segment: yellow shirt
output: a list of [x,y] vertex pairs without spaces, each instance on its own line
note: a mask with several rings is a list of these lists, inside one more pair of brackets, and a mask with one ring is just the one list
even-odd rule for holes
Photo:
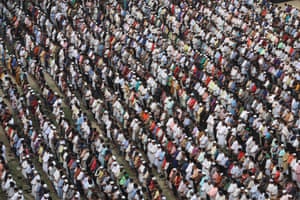
[[43,150],[43,146],[40,146],[38,150],[39,160],[40,163],[42,163],[42,159],[44,148]]

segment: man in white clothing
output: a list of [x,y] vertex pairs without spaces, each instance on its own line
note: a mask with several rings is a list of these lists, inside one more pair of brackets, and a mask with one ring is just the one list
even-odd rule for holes
[[154,164],[155,160],[155,154],[157,150],[157,145],[155,144],[155,140],[151,140],[147,146],[147,155],[150,162],[149,164],[151,168]]

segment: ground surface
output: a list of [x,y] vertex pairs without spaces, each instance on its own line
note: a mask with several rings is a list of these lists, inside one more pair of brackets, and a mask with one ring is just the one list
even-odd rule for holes
[[292,5],[298,8],[299,10],[300,8],[300,0],[293,0],[286,2],[282,3],[278,3],[279,5],[284,6],[285,3]]

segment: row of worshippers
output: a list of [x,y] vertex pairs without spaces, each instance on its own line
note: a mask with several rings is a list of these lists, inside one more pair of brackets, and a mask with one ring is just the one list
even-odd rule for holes
[[[2,140],[0,143],[0,153],[1,151],[0,160],[0,176],[1,190],[7,194],[8,199],[13,200],[20,200],[24,199],[23,192],[23,190],[19,188],[16,184],[16,182],[9,169],[7,157],[7,150],[5,145]],[[9,120],[10,113],[9,112],[6,105],[3,101],[3,99],[1,96],[0,101],[1,121],[1,126],[5,126],[5,125]]]
[[[116,180],[117,182],[122,170],[115,157],[111,155],[111,151],[99,137],[98,133],[94,133],[93,143],[91,143],[94,147],[98,154],[98,160],[96,155],[90,155],[89,148],[81,147],[81,140],[86,141],[82,138],[76,137],[76,132],[73,133],[69,128],[70,126],[66,120],[58,118],[55,114],[55,110],[61,105],[61,99],[57,98],[53,104],[52,111],[57,120],[56,123],[60,125],[60,129],[61,133],[66,133],[65,137],[68,137],[69,141],[59,137],[55,126],[42,112],[39,107],[29,106],[30,111],[37,116],[40,122],[41,135],[36,133],[38,132],[32,131],[32,126],[27,127],[28,124],[24,123],[24,130],[30,137],[32,150],[39,156],[39,162],[41,162],[44,172],[48,174],[50,179],[53,183],[59,197],[63,199],[78,198],[80,193],[75,191],[73,183],[75,184],[78,189],[82,194],[86,194],[88,198],[92,197],[95,186],[94,180],[89,174],[95,173],[99,165],[104,166],[107,173],[106,176],[101,176],[101,178],[95,175],[97,182],[102,189],[105,195],[109,197],[114,195],[113,199],[117,199],[124,196],[120,191],[116,183],[110,184]],[[137,197],[142,198],[143,194],[140,187],[135,187],[130,189],[132,185],[127,183],[122,186],[129,191],[125,194],[128,194],[128,199],[138,198]],[[27,105],[35,105],[31,102],[35,101],[35,94],[28,84],[22,90],[27,94],[26,99]],[[68,182],[68,179],[64,172],[64,169],[71,178],[75,179]],[[55,156],[62,165],[57,165],[54,158]],[[56,156],[55,154],[51,153],[58,149]],[[28,121],[21,116],[22,121]],[[46,95],[44,100],[49,101]],[[21,96],[20,103],[24,100]],[[73,148],[66,147],[70,144]],[[129,181],[129,176],[124,180]],[[63,116],[63,112],[58,112]],[[39,199],[38,195],[35,199]],[[46,101],[45,105],[48,105]]]
[[[9,140],[9,147],[5,146],[3,142],[1,142],[1,153],[2,151],[0,162],[1,174],[1,189],[7,194],[7,199],[12,200],[20,200],[25,199],[22,188],[19,188],[17,182],[12,175],[8,166],[6,155],[6,148],[11,148],[17,156],[20,163],[21,173],[26,181],[31,184],[32,193],[34,197],[40,197],[34,199],[48,199],[49,195],[49,191],[47,187],[44,183],[40,178],[40,176],[36,170],[34,165],[30,157],[31,156],[28,150],[24,144],[24,138],[19,137],[17,126],[14,121],[13,116],[8,107],[1,97],[0,105],[1,103],[1,125],[5,133]],[[39,185],[34,184],[33,182],[35,179],[39,181]],[[13,93],[9,94],[13,96]]]
[[[289,170],[284,170],[297,183],[296,171],[298,168],[296,155],[299,144],[299,136],[296,135],[299,128],[299,120],[296,115],[299,111],[299,103],[296,98],[299,75],[292,78],[283,70],[292,70],[298,66],[295,50],[290,53],[291,47],[285,44],[293,43],[293,48],[298,49],[297,40],[292,41],[291,33],[295,32],[289,23],[272,26],[285,26],[288,31],[284,32],[282,39],[276,35],[267,35],[267,39],[262,39],[258,30],[264,27],[249,27],[245,24],[245,29],[253,32],[253,38],[242,37],[241,41],[237,40],[241,32],[235,29],[244,20],[249,21],[257,19],[267,23],[271,16],[261,17],[259,12],[282,13],[276,6],[266,3],[263,10],[257,10],[253,16],[248,16],[246,12],[254,8],[246,4],[242,3],[238,11],[224,19],[218,17],[221,13],[238,7],[239,2],[230,3],[225,1],[217,5],[216,18],[209,19],[205,17],[212,12],[211,5],[203,3],[195,6],[201,6],[201,16],[194,18],[184,12],[193,12],[193,8],[186,6],[186,1],[178,5],[172,4],[168,13],[168,5],[161,2],[154,4],[154,12],[156,7],[161,6],[162,16],[167,15],[170,21],[163,21],[164,17],[156,18],[154,14],[140,24],[139,14],[150,14],[145,10],[139,10],[135,3],[130,4],[129,9],[132,15],[126,14],[124,21],[120,22],[116,15],[108,15],[112,21],[98,21],[111,29],[104,35],[97,35],[98,27],[94,31],[88,30],[87,26],[98,26],[92,23],[87,25],[88,20],[79,20],[69,29],[72,33],[73,27],[80,28],[84,37],[65,46],[66,50],[75,47],[69,55],[63,56],[64,52],[60,53],[60,61],[54,61],[49,71],[60,87],[64,91],[69,89],[68,82],[82,94],[86,94],[84,99],[88,105],[91,100],[101,98],[111,114],[104,123],[107,137],[112,138],[112,121],[114,117],[125,128],[133,118],[132,114],[140,118],[144,124],[152,122],[151,136],[147,130],[143,135],[149,136],[161,144],[169,142],[171,149],[168,153],[171,158],[180,155],[178,160],[182,161],[185,156],[181,156],[181,150],[183,146],[188,161],[192,160],[194,156],[193,148],[200,144],[201,137],[203,145],[207,139],[217,141],[217,154],[228,146],[235,146],[233,150],[249,154],[256,162],[263,155],[271,156],[271,161],[267,162],[262,159],[262,165],[267,164],[273,169],[277,169],[274,165],[282,163],[282,157],[289,158],[288,166]],[[215,49],[217,36],[207,36],[206,32],[215,32],[223,26],[211,24],[215,19],[219,23],[226,23],[226,27],[234,29],[217,32],[226,39],[222,50]],[[92,48],[90,44],[83,44],[79,50],[75,42],[88,40],[97,42],[98,37],[100,42],[104,42],[104,46],[114,46],[101,53]],[[189,46],[185,41],[187,35],[200,30],[200,38],[194,42],[201,48],[201,54],[194,50],[194,45]],[[179,35],[178,27],[184,29],[192,28],[175,25],[184,17],[184,21],[194,23],[193,30],[185,35]],[[157,30],[151,29],[143,35],[136,34],[142,26],[154,27],[161,23],[166,34]],[[232,161],[237,158],[230,157],[227,161],[225,156],[222,160],[224,164],[217,166],[227,174],[229,167],[234,165]],[[281,58],[272,58],[272,48],[284,49],[289,47]],[[297,19],[297,10],[287,7],[284,12],[288,13],[287,21]],[[111,14],[124,14],[117,4],[108,4]],[[151,165],[154,163],[150,150],[145,147],[148,141],[147,136],[143,143]],[[66,32],[62,40],[58,37],[53,39],[63,47],[62,41],[72,41]],[[256,73],[246,69],[251,65],[258,69],[262,76],[256,80]],[[169,166],[167,172],[183,164],[168,162]],[[133,130],[129,135],[135,142],[139,143]],[[184,139],[192,141],[188,143],[189,148],[181,144]],[[122,32],[115,29],[120,23],[124,24]],[[151,57],[154,61],[145,62],[140,58]],[[56,49],[54,43],[51,39],[47,41],[52,45],[51,51]],[[140,52],[134,50],[137,46],[141,47],[144,41],[146,49],[138,48]],[[283,62],[288,56],[292,64],[287,65]],[[42,53],[38,53],[39,61],[42,64]],[[280,41],[280,47],[275,47],[276,39]],[[228,55],[224,53],[228,48],[233,50]],[[199,25],[199,21],[204,23],[209,29]],[[271,177],[269,172],[263,173],[264,177]],[[179,45],[178,51],[173,47],[174,43]],[[238,14],[242,14],[246,19],[239,19]],[[284,114],[283,122],[277,117]],[[276,153],[280,150],[283,155],[279,157]],[[132,38],[124,37],[126,31]],[[275,138],[279,135],[278,131],[282,132],[281,138]],[[272,74],[267,67],[273,66]],[[218,115],[209,114],[213,111],[217,111]],[[94,63],[98,68],[93,68],[90,62]],[[270,43],[266,52],[266,44],[259,43]],[[247,41],[247,45],[243,47],[243,41]],[[100,110],[94,110],[95,114],[99,114]],[[243,141],[248,141],[248,145],[243,145]],[[107,88],[114,86],[112,92]],[[64,68],[63,61],[69,66]],[[268,71],[268,77],[262,74]],[[227,26],[230,21],[234,26]],[[285,69],[280,71],[277,66]],[[103,79],[96,79],[97,75]],[[170,93],[163,89],[170,89]],[[201,160],[195,164],[202,164]],[[247,90],[243,89],[245,83]],[[79,54],[78,59],[73,59]],[[287,90],[292,88],[292,93]],[[150,115],[154,120],[149,120]],[[116,65],[112,69],[111,64]],[[262,82],[268,83],[262,86]],[[158,64],[162,63],[167,67]],[[234,37],[230,38],[231,33]],[[165,47],[166,52],[162,51]],[[190,66],[192,71],[188,70]]]
[[[61,109],[62,100],[58,98],[57,93],[54,93],[47,85],[41,86],[45,104],[46,105],[50,106],[57,123],[61,125],[60,130],[68,136],[69,141],[62,140],[58,142],[57,134],[55,125],[50,122],[41,111],[40,105],[42,101],[38,101],[35,93],[27,84],[20,84],[23,85],[23,90],[26,94],[26,102],[30,111],[27,110],[25,113],[30,112],[39,118],[40,124],[41,134],[37,134],[36,132],[32,132],[32,127],[25,122],[24,129],[25,132],[30,132],[31,146],[34,152],[39,155],[39,160],[42,164],[44,172],[48,173],[50,180],[52,180],[59,197],[67,200],[68,190],[64,188],[68,188],[68,180],[65,175],[62,175],[61,168],[57,166],[52,153],[57,149],[56,143],[62,144],[58,148],[61,149],[60,155],[60,163],[63,163],[64,168],[68,168],[66,166],[72,163],[74,168],[66,170],[71,174],[75,175],[76,163],[84,166],[82,169],[88,168],[90,173],[97,169],[97,162],[101,162],[102,166],[109,169],[106,178],[110,178],[117,179],[119,175],[120,167],[119,165],[111,155],[111,150],[107,149],[103,141],[96,140],[97,134],[94,133],[95,144],[95,149],[97,148],[99,160],[94,161],[93,167],[87,165],[86,160],[89,159],[89,148],[85,149],[88,153],[83,156],[85,151],[80,148],[81,140],[85,141],[85,136],[81,139],[80,135],[76,136],[77,131],[73,133],[69,130],[70,126],[64,117],[64,113]],[[114,194],[114,199],[119,198],[121,193],[116,185],[106,185],[107,179],[105,179],[99,184],[104,188],[108,187],[107,192],[105,189],[105,194],[110,197],[113,192]],[[134,196],[139,196],[140,199],[143,195],[140,187],[136,188],[130,190],[129,199],[138,198]],[[84,157],[82,161],[74,162],[74,156],[71,160],[68,155],[70,153],[79,154],[80,158]],[[79,181],[82,179],[88,179],[85,172],[85,178],[82,177],[77,180],[77,174],[74,181],[79,188],[87,185]],[[70,148],[67,148],[66,143],[73,147],[71,148],[74,152],[66,151]],[[112,161],[106,164],[108,157],[113,158],[114,162]],[[24,98],[13,98],[17,101],[23,102]],[[80,122],[78,131],[80,134],[82,130]],[[152,190],[157,189],[158,185],[156,183]],[[78,120],[79,122],[82,116],[79,113]],[[79,193],[74,195],[74,197],[78,198]],[[110,175],[112,170],[115,176]],[[74,98],[71,102],[77,102]],[[26,122],[27,120],[22,118],[22,121]],[[85,194],[92,195],[85,191]],[[111,166],[111,169],[106,166]],[[127,187],[127,183],[126,185],[122,187]],[[74,184],[72,188],[74,190]],[[85,188],[86,190],[91,188]]]

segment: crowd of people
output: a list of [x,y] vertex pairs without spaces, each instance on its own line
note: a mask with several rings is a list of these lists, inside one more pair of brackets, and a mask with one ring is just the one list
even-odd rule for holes
[[[91,1],[46,1],[19,2],[10,1],[2,4],[2,27],[4,31],[0,46],[1,62],[15,78],[17,84],[23,89],[25,96],[15,93],[15,86],[3,77],[2,86],[10,98],[23,123],[27,143],[33,152],[37,153],[44,170],[49,176],[60,198],[70,199],[66,191],[73,189],[72,198],[80,194],[93,200],[100,190],[103,199],[141,199],[147,196],[154,200],[166,199],[156,179],[163,178],[178,199],[262,199],[299,199],[300,177],[300,106],[299,102],[300,80],[300,48],[299,9],[286,5],[282,8],[265,0],[260,1],[246,0],[241,1],[233,0],[211,1],[131,0],[119,2],[114,0],[105,2]],[[137,173],[138,183],[134,182],[116,159],[105,140],[118,147],[119,153]],[[39,82],[42,95],[39,102],[35,92],[29,88],[27,78],[28,73]],[[61,97],[46,84],[45,73],[51,76],[65,97]],[[38,130],[31,132],[28,118],[32,114],[39,123]],[[96,131],[83,107],[93,114],[95,121],[101,126],[101,132]],[[63,104],[68,105],[72,113],[72,120],[66,119]],[[54,117],[52,122],[44,112],[40,105],[46,105]],[[154,169],[161,177],[153,176]],[[18,157],[24,153],[16,151]],[[36,199],[42,198],[35,194]]]
[[[7,199],[14,200],[24,200],[23,189],[19,187],[16,180],[19,178],[13,176],[8,165],[9,160],[7,158],[7,146],[1,140],[0,145],[0,150],[1,154],[0,159],[0,176],[1,190],[7,195]],[[1,121],[1,125],[7,135],[11,135],[12,139],[10,142],[11,147],[18,145],[15,143],[13,143],[14,133],[17,131],[13,128],[14,124],[11,113],[1,97],[0,100],[0,104],[1,112],[0,117]],[[22,175],[29,178],[30,174],[34,172],[37,174],[37,172],[32,164],[29,154],[23,153],[18,155],[19,160],[22,167]],[[22,143],[22,139],[18,142]]]

